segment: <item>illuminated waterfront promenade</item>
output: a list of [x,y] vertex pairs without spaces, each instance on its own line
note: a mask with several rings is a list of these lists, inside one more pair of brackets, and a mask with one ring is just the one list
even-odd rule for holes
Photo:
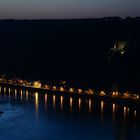
[[[140,97],[138,93],[125,92],[123,93],[117,91],[107,92],[107,93],[104,91],[96,91],[96,93],[93,89],[89,89],[85,90],[81,88],[77,88],[77,89],[72,87],[68,88],[62,87],[64,86],[47,85],[41,85],[41,83],[37,81],[33,82],[33,84],[29,84],[27,85],[19,83],[7,82],[8,81],[4,82],[0,82],[0,91],[3,90],[4,90],[5,93],[7,91],[5,90],[10,90],[10,88],[26,89],[31,90],[36,92],[37,91],[47,92],[51,94],[56,94],[72,96],[81,96],[91,97],[95,97],[105,99],[119,100],[132,101],[139,103],[140,103]],[[3,89],[2,88],[3,86]]]
[[[4,112],[1,116],[0,122],[1,126],[1,137],[4,136],[3,139],[9,140],[9,132],[14,138],[18,135],[22,140],[24,140],[26,135],[27,140],[30,140],[31,138],[44,139],[55,139],[56,134],[59,138],[61,132],[62,136],[60,139],[66,139],[70,140],[79,138],[80,136],[85,138],[81,140],[87,139],[87,133],[92,139],[96,139],[97,135],[101,136],[102,140],[104,139],[104,135],[100,135],[105,133],[108,135],[107,139],[112,139],[110,138],[110,133],[113,133],[115,138],[120,139],[130,133],[128,125],[138,129],[135,129],[131,133],[135,139],[136,135],[139,139],[139,120],[140,112],[139,105],[137,106],[138,99],[131,101],[135,101],[132,104],[126,100],[119,100],[119,98],[114,97],[109,100],[103,100],[110,97],[105,94],[101,95],[95,92],[90,95],[86,93],[77,93],[57,92],[55,88],[55,90],[48,90],[41,88],[30,87],[13,84],[1,83],[0,86],[0,93],[1,111]],[[77,138],[73,138],[69,139],[70,132],[72,133],[71,135]],[[95,98],[93,97],[99,97],[100,99]],[[39,133],[41,129],[41,136]],[[117,100],[111,100],[115,98]],[[98,133],[97,133],[96,129],[98,129]],[[34,133],[29,133],[32,131]],[[116,102],[121,101],[123,102]],[[95,133],[92,132],[96,131]]]

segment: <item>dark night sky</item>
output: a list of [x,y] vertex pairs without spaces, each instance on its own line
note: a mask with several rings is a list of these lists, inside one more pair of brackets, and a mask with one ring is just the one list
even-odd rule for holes
[[119,16],[123,17],[130,16],[134,17],[140,15],[140,11],[139,9],[140,5],[140,1],[138,0],[0,0],[0,19],[7,18],[21,19],[30,18],[28,19],[35,18],[62,18],[91,18],[96,17],[115,16]]

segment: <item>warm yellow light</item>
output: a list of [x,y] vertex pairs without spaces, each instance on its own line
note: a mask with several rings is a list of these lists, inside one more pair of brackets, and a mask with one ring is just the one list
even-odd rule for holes
[[38,92],[36,92],[35,95],[35,104],[36,114],[38,111],[38,104],[39,106],[38,97]]
[[136,98],[139,99],[139,95],[137,95]]
[[38,101],[38,92],[36,92],[35,95],[35,100]]
[[63,87],[60,87],[60,91],[63,92],[65,91]]
[[9,92],[10,94],[11,90],[9,87]]
[[91,112],[91,108],[92,104],[91,99],[89,99],[89,112]]
[[116,92],[114,92],[113,91],[112,96],[115,96],[116,94]]
[[15,93],[17,94],[17,89],[15,89]]
[[56,86],[53,86],[53,90],[56,90],[57,89]]
[[124,97],[128,98],[129,96],[130,98],[130,94],[131,93],[128,92],[124,93]]
[[6,93],[6,87],[4,87],[4,93]]
[[70,111],[72,111],[72,107],[73,101],[72,97],[70,97]]
[[118,90],[117,92],[116,90],[116,96],[120,95],[119,94]]
[[79,94],[83,92],[82,89],[78,89],[78,92]]
[[45,96],[45,106],[47,106],[48,95],[46,93]]
[[88,92],[89,94],[93,94],[94,93],[93,89],[89,89]]
[[113,104],[112,110],[113,112],[113,118],[115,118],[115,116],[116,106],[114,102]]
[[79,109],[79,113],[81,109],[81,98],[79,98],[78,101]]
[[100,94],[100,96],[105,96],[106,95],[104,91],[101,91]]
[[103,114],[104,106],[104,101],[101,101],[101,111]]
[[39,81],[35,81],[34,83],[33,81],[33,87],[38,88],[42,87],[41,86],[41,83]]
[[16,81],[20,84],[23,84],[23,80],[18,79],[20,80]]
[[45,85],[46,90],[47,89],[49,89],[51,88],[47,85]]
[[112,92],[112,96],[118,96],[119,94],[119,92],[117,90],[116,92]]
[[60,99],[60,106],[62,112],[63,106],[63,96],[61,96]]
[[26,101],[28,101],[28,90],[26,90]]
[[127,110],[128,115],[130,110],[128,107]]
[[104,113],[104,101],[101,101],[101,118],[103,121]]
[[66,81],[61,81],[61,82],[63,85],[66,84]]
[[57,96],[53,95],[53,106],[54,110],[55,108],[56,97]]
[[124,107],[124,120],[126,117],[126,109],[128,108]]
[[69,91],[72,93],[74,92],[74,89],[72,88],[71,87]]
[[17,97],[17,89],[15,89],[15,100]]
[[20,94],[21,100],[22,102],[23,91],[21,90]]

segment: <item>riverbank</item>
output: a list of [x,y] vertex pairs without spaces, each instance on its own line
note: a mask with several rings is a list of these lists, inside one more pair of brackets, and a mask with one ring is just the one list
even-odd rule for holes
[[[129,95],[125,93],[125,94],[113,92],[114,93],[106,93],[103,91],[99,91],[92,93],[94,94],[89,94],[82,92],[81,93],[73,92],[63,91],[55,89],[55,91],[52,87],[52,89],[47,89],[43,87],[37,88],[32,86],[28,86],[16,84],[12,84],[3,82],[0,83],[0,88],[1,92],[5,93],[6,92],[11,92],[9,91],[13,90],[13,92],[18,92],[14,90],[26,90],[34,92],[38,92],[43,94],[47,93],[48,94],[52,94],[54,95],[67,97],[82,98],[86,99],[88,98],[92,98],[96,100],[104,100],[110,102],[115,102],[121,104],[136,104],[134,105],[139,106],[140,104],[140,98],[139,98],[136,96]],[[60,89],[59,87],[58,89]]]

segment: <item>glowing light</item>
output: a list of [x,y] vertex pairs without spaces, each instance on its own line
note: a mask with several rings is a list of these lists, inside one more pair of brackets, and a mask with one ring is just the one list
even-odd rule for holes
[[67,82],[65,80],[60,82],[63,84],[64,86]]
[[126,51],[124,51],[119,52],[121,53],[122,56],[125,52]]
[[49,85],[45,85],[46,90],[47,89],[50,89],[50,86]]
[[69,91],[71,92],[69,93],[71,93],[75,92],[74,91],[73,87],[72,89],[71,87]]
[[83,92],[82,89],[78,89],[78,92],[79,94]]
[[63,92],[66,90],[62,87],[60,87],[60,91]]
[[101,113],[103,113],[104,109],[104,101],[101,101]]
[[128,107],[127,110],[128,115],[130,110]]
[[91,108],[92,104],[91,99],[89,99],[89,112],[93,111],[92,110]]
[[4,93],[6,93],[6,87],[4,87]]
[[104,101],[101,101],[101,119],[103,119],[104,107]]
[[100,94],[100,96],[105,96],[107,94],[103,91],[101,91]]
[[119,94],[118,90],[117,92],[116,90],[116,96],[120,95]]
[[33,83],[33,87],[38,88],[42,87],[41,86],[41,82],[39,81],[34,81]]
[[9,87],[9,92],[10,94],[11,90]]
[[128,108],[124,107],[124,119],[126,119],[126,109]]
[[134,114],[135,119],[137,115],[137,111],[135,109]]
[[72,111],[72,104],[73,100],[71,96],[70,98],[70,111]]
[[35,92],[35,105],[36,113],[38,113],[38,104],[39,106],[38,99],[38,92]]
[[20,93],[21,100],[22,102],[23,93],[22,89]]
[[139,95],[137,95],[136,98],[139,99]]
[[28,101],[28,90],[26,90],[26,101]]
[[57,89],[56,86],[53,86],[53,90],[56,90]]
[[94,93],[93,89],[89,89],[88,92],[90,94],[94,94]]
[[112,96],[118,96],[119,94],[119,92],[117,90],[116,92],[112,92]]
[[114,92],[113,91],[112,96],[116,96],[116,93]]
[[81,98],[78,99],[78,101],[79,111],[80,113],[81,107]]
[[15,89],[15,100],[17,97],[17,89]]
[[113,117],[114,119],[115,115],[116,106],[113,102],[113,109],[112,107],[113,113]]
[[0,92],[1,94],[2,87],[0,85]]
[[60,106],[62,112],[63,109],[63,96],[60,96]]
[[54,110],[55,108],[56,97],[57,96],[53,95],[53,106]]
[[48,96],[49,95],[45,94],[45,106],[47,106]]
[[116,106],[113,102],[112,113],[113,111],[113,119],[115,119],[115,116]]
[[129,98],[130,97],[130,93],[129,92],[125,92],[127,93],[124,93],[124,97]]

